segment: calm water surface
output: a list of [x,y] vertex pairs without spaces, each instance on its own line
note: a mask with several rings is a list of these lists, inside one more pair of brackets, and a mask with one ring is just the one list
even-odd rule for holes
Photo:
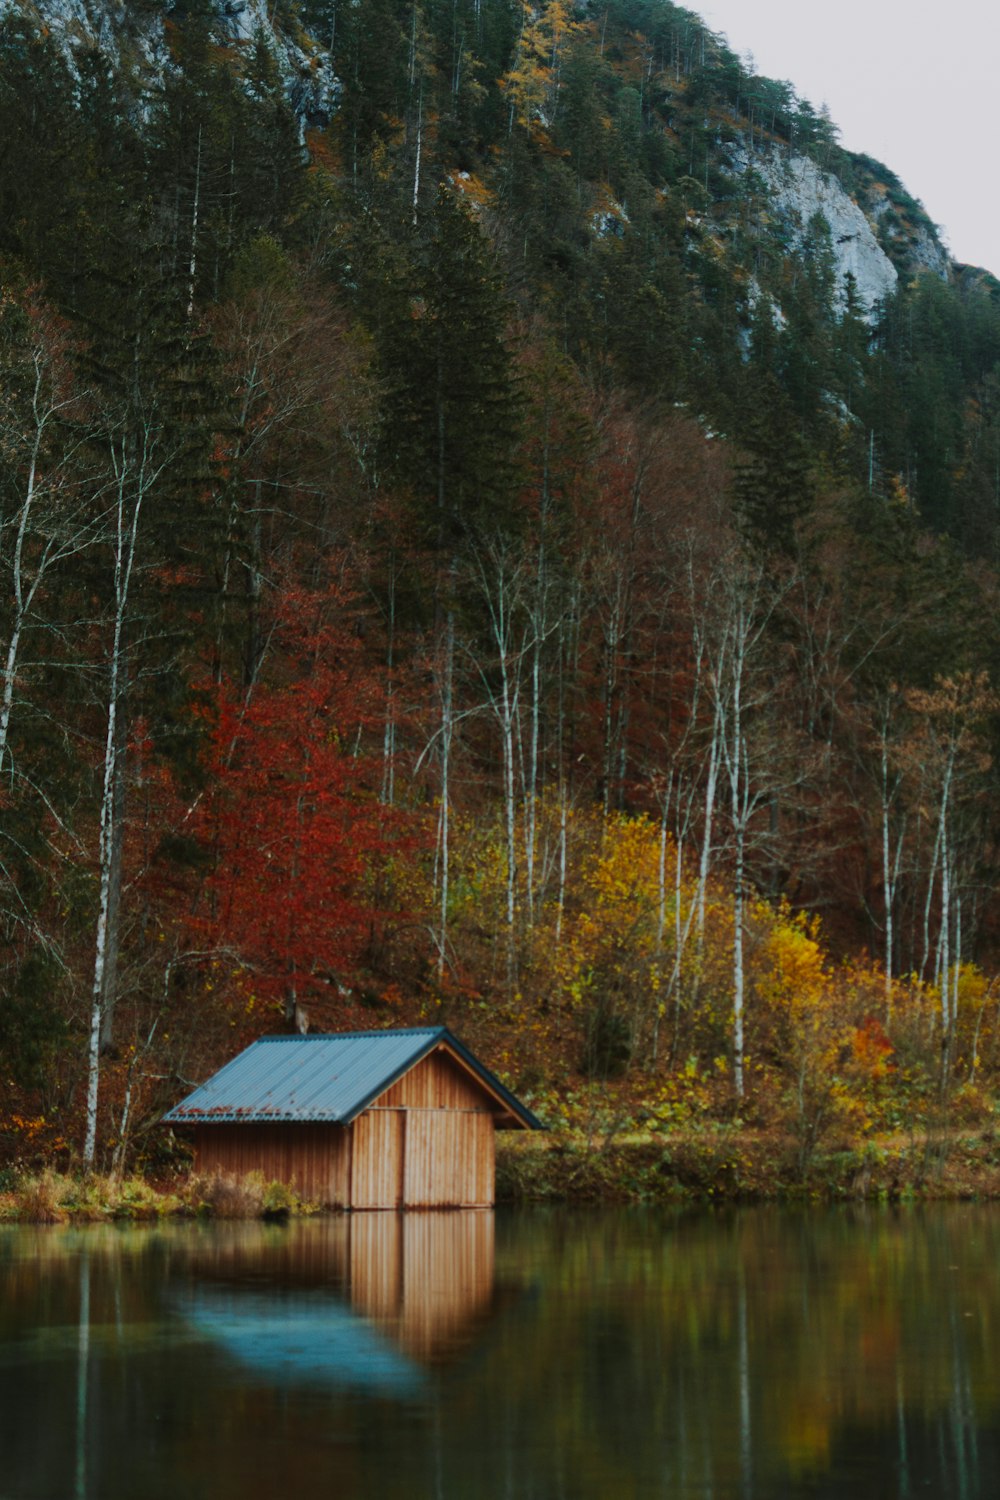
[[1000,1209],[961,1206],[934,1210],[659,1215],[639,1212],[368,1215],[292,1225],[0,1230],[0,1495],[5,1500],[271,1500],[277,1496],[427,1500],[648,1500],[933,1496],[991,1500],[1000,1494]]

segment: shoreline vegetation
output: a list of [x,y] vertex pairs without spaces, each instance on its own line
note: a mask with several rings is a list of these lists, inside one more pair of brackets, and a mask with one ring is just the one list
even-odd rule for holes
[[[806,1162],[794,1137],[730,1126],[699,1131],[625,1138],[584,1139],[568,1132],[497,1143],[497,1206],[695,1206],[773,1203],[909,1203],[1000,1200],[1000,1132],[987,1128],[889,1136],[814,1150]],[[38,1173],[7,1173],[0,1187],[0,1225],[109,1223],[194,1219],[279,1221],[326,1212],[299,1197],[291,1187],[253,1172],[241,1178],[178,1173],[171,1179],[63,1173],[47,1167]]]

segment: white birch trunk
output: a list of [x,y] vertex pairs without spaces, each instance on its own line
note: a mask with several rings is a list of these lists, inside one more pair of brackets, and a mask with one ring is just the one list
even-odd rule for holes
[[516,859],[516,818],[514,732],[513,715],[516,703],[512,698],[506,660],[501,664],[502,688],[501,704],[504,798],[506,841],[506,922],[508,934],[508,957],[512,962],[515,927],[517,866]]
[[394,561],[390,560],[390,567],[387,632],[386,667],[387,686],[383,743],[383,772],[381,792],[381,801],[390,807],[394,801],[396,738],[396,716],[394,670],[395,666],[395,572]]
[[23,634],[38,591],[52,564],[88,545],[91,528],[83,517],[74,517],[74,523],[61,538],[55,530],[47,538],[30,571],[25,568],[25,546],[43,486],[40,471],[43,443],[47,429],[67,403],[47,404],[45,397],[46,362],[37,349],[34,358],[35,373],[32,397],[32,439],[23,499],[17,518],[17,528],[11,562],[11,587],[14,607],[9,640],[2,670],[2,693],[0,697],[0,775],[6,768],[16,680]]
[[884,973],[885,1008],[886,1024],[890,1021],[892,1002],[894,887],[890,865],[890,805],[888,793],[888,759],[884,737],[881,748],[882,791],[882,839],[883,885],[885,922]]
[[890,809],[888,793],[888,761],[886,743],[883,737],[881,749],[882,793],[882,836],[883,886],[885,921],[884,974],[885,1004],[885,1013],[887,1025],[891,1017],[893,953],[893,890],[890,867]]
[[938,961],[942,1024],[942,1090],[946,1089],[950,1078],[955,1029],[955,1015],[951,1003],[952,961],[950,948],[953,854],[949,838],[950,797],[954,759],[953,750],[948,759],[943,780],[939,827],[941,850],[941,904]]
[[935,977],[940,990],[942,1023],[946,1039],[950,1032],[949,987],[950,977],[951,861],[947,840],[947,828],[942,817],[941,887],[939,936],[935,967]]
[[733,1031],[734,1085],[737,1098],[742,1100],[744,1092],[744,1016],[745,982],[743,930],[744,902],[744,878],[746,831],[744,772],[744,758],[740,704],[741,673],[737,671],[734,676],[733,691],[733,722],[732,759],[730,771],[732,821],[734,834],[733,939]]
[[422,114],[423,92],[422,85],[418,101],[418,111],[416,141],[414,176],[412,194],[412,224],[417,225],[421,170],[422,148]]
[[528,782],[525,791],[524,843],[525,847],[525,899],[529,926],[534,926],[536,885],[535,862],[537,834],[538,773],[539,759],[541,703],[541,655],[544,626],[544,617],[540,628],[536,618],[532,654],[531,681],[531,710]]
[[919,975],[922,982],[925,977],[931,948],[930,933],[930,920],[941,850],[941,824],[938,820],[935,836],[935,843],[928,878],[927,891],[923,915],[923,949]]
[[439,823],[439,927],[437,939],[437,976],[440,983],[444,974],[448,935],[449,867],[450,755],[453,731],[453,709],[454,615],[450,608],[447,615],[445,646],[441,693],[441,809]]
[[670,789],[668,785],[661,802],[661,811],[658,858],[658,900],[656,949],[657,955],[662,954],[663,940],[666,922],[666,859]]
[[116,818],[116,790],[120,773],[118,720],[124,661],[124,635],[141,509],[149,480],[143,459],[137,466],[129,516],[126,498],[132,474],[123,443],[122,451],[111,453],[117,472],[114,586],[115,606],[113,635],[109,665],[108,717],[106,730],[99,835],[99,895],[88,1053],[88,1078],[83,1166],[88,1170],[93,1170],[96,1148],[101,1032],[107,993],[106,974],[110,941],[114,941],[109,925],[112,918],[114,855],[117,835]]
[[567,783],[564,778],[560,783],[559,793],[560,809],[559,837],[558,882],[557,913],[555,939],[557,949],[561,945],[564,916],[567,875],[568,793]]
[[[25,618],[41,576],[41,569],[37,572],[34,582],[29,586],[26,595],[23,568],[23,556],[24,542],[35,497],[38,460],[43,428],[36,423],[35,437],[29,468],[24,502],[21,508],[13,557],[14,616],[4,667],[2,704],[0,708],[0,774],[3,770],[6,759],[14,689],[20,643]],[[36,368],[35,402],[37,407],[41,372]]]
[[954,1038],[958,1022],[958,1016],[960,981],[960,973],[962,958],[962,899],[955,897],[955,943],[952,970],[951,1003],[951,1031]]
[[195,183],[192,210],[189,269],[188,300],[186,312],[189,319],[193,316],[197,267],[199,221],[200,203],[202,148],[202,129],[199,125],[197,143]]
[[711,868],[713,827],[717,790],[720,754],[721,712],[721,701],[716,702],[706,779],[703,830],[700,854],[697,893],[697,933],[699,953],[703,945],[706,914],[706,897],[708,881]]

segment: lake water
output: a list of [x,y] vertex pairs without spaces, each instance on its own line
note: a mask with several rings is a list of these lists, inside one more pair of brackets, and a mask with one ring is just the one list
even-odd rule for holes
[[174,1225],[163,1228],[0,1228],[0,1495],[5,1500],[269,1500],[286,1496],[332,1500],[636,1500],[950,1497],[967,1500],[1000,1496],[1000,1208],[956,1206],[932,1209],[658,1214],[640,1212],[361,1215],[287,1225]]

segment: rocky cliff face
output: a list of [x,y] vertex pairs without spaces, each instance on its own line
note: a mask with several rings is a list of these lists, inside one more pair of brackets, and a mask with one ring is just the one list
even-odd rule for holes
[[880,241],[895,261],[903,266],[906,271],[918,274],[929,273],[945,280],[952,274],[952,263],[947,250],[929,226],[922,222],[912,222],[901,216],[888,188],[877,182],[865,197],[865,207],[876,225]]
[[[172,65],[167,28],[171,13],[170,5],[129,5],[117,0],[0,0],[0,17],[19,12],[47,29],[59,42],[70,65],[81,48],[97,46],[119,66],[131,69],[140,88],[154,84]],[[328,52],[303,34],[291,38],[274,26],[267,0],[214,0],[213,30],[219,43],[238,50],[247,49],[262,36],[277,62],[290,102],[304,128],[326,125],[335,109],[339,87]]]
[[753,172],[764,184],[772,218],[794,251],[801,250],[809,232],[810,223],[819,214],[829,227],[836,272],[836,300],[841,309],[846,303],[847,276],[853,276],[858,299],[870,317],[879,302],[893,294],[899,277],[895,266],[881,246],[871,221],[833,175],[823,172],[813,160],[805,156],[774,151],[760,154],[741,145],[730,153],[731,170],[739,176]]
[[[819,213],[829,226],[836,267],[836,298],[843,307],[848,274],[853,276],[859,301],[871,318],[878,304],[893,293],[899,277],[929,272],[946,279],[953,269],[947,252],[920,206],[911,200],[891,173],[866,157],[860,186],[853,197],[835,176],[822,170],[812,159],[776,144],[750,147],[744,135],[735,145],[719,146],[729,171],[737,178],[753,174],[764,185],[767,220],[790,249],[800,252],[808,236],[810,223]],[[147,0],[135,5],[119,0],[0,0],[0,16],[20,12],[44,27],[59,41],[70,64],[81,48],[97,46],[135,79],[138,98],[171,68],[170,21],[180,11],[176,0]],[[213,29],[219,44],[235,52],[247,51],[262,37],[275,59],[302,130],[325,126],[336,111],[340,88],[328,50],[297,25],[292,35],[274,24],[272,0],[211,0],[214,11]],[[594,220],[598,234],[619,232],[628,215],[618,208],[613,223]]]

